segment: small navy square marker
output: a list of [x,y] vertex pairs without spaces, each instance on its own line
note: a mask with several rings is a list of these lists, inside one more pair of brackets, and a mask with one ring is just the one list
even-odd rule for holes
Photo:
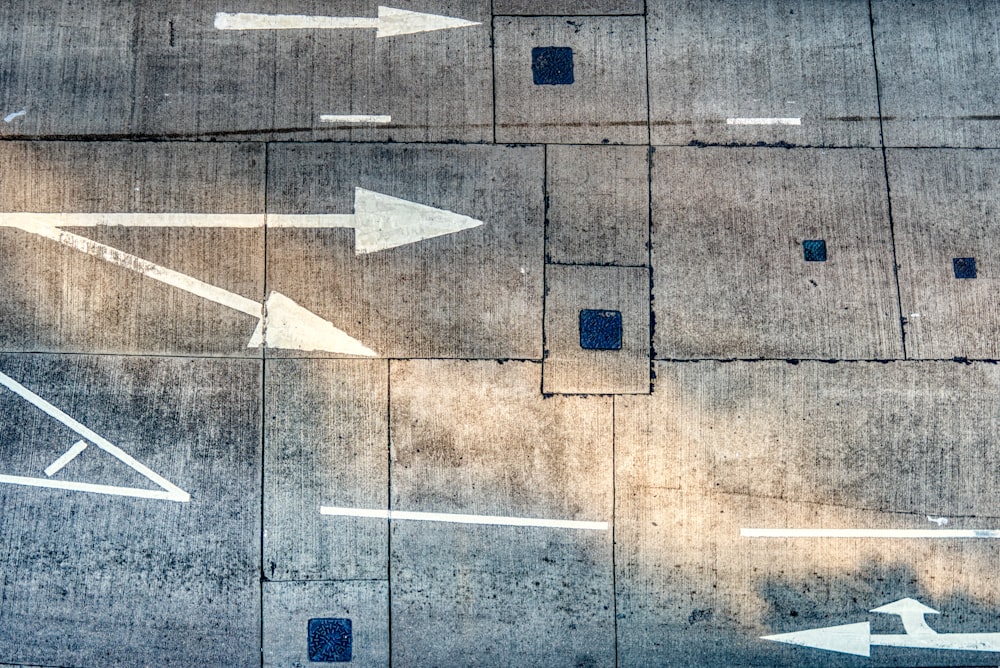
[[804,260],[810,262],[825,262],[827,259],[827,253],[825,240],[806,240],[802,241]]
[[342,618],[320,618],[308,620],[308,656],[310,662],[350,662],[352,658],[352,625],[350,619]]
[[586,309],[580,311],[579,319],[580,329],[580,344],[583,349],[604,350],[620,350],[622,345],[622,319],[620,311],[610,310],[594,310]]
[[975,279],[977,274],[975,258],[971,257],[965,258],[953,258],[953,265],[954,275],[956,279]]
[[568,47],[536,47],[532,49],[532,69],[534,85],[564,85],[574,83],[573,58],[572,48]]

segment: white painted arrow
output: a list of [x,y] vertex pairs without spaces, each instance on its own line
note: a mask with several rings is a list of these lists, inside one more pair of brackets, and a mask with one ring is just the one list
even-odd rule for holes
[[358,255],[384,250],[462,231],[482,225],[482,221],[463,215],[360,188],[355,188],[355,212],[351,214],[224,214],[180,213],[40,213],[0,212],[0,226],[17,227],[23,229],[39,225],[58,228],[67,227],[129,226],[134,227],[188,227],[251,228],[267,226],[273,228],[353,228],[355,232],[355,251]]
[[1000,652],[1000,633],[938,633],[929,627],[924,619],[924,615],[938,612],[913,599],[905,598],[870,611],[871,612],[900,615],[906,634],[870,634],[870,622],[865,622],[813,629],[761,637],[767,640],[824,650],[869,657],[871,646],[888,646],[905,648]]
[[240,13],[216,13],[214,27],[220,30],[264,30],[319,29],[331,30],[346,29],[377,29],[376,36],[380,38],[480,25],[480,23],[449,17],[378,6],[378,18]]
[[138,273],[144,276],[260,319],[247,347],[265,346],[310,351],[322,351],[363,356],[378,356],[371,349],[280,293],[272,292],[263,304],[95,241],[60,229],[44,220],[44,214],[28,214],[32,217],[12,218],[4,214],[5,224],[56,242],[62,245]]

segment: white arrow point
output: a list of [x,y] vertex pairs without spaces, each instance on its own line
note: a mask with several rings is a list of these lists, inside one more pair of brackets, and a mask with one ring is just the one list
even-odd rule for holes
[[936,610],[931,608],[912,598],[904,598],[871,610],[870,612],[899,615],[917,613],[921,615],[926,614],[941,614]]
[[258,324],[248,344],[248,348],[259,347],[265,343],[268,348],[290,349],[306,351],[320,351],[370,357],[377,357],[377,353],[336,327],[331,323],[299,305],[281,293],[271,292],[264,305],[264,316]]
[[483,225],[482,221],[463,215],[360,188],[355,188],[355,209],[353,225],[355,229],[355,253],[360,254],[375,252],[461,231]]
[[377,34],[378,38],[464,27],[479,25],[481,23],[450,17],[423,13],[378,6],[378,23]]
[[766,636],[761,639],[819,649],[868,657],[870,656],[870,622],[865,622]]

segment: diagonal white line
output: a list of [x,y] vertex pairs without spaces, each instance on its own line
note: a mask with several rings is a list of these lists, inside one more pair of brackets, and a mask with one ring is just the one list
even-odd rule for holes
[[81,439],[75,443],[64,453],[49,465],[44,471],[45,475],[50,477],[61,470],[87,447],[87,443]]
[[181,502],[188,502],[190,498],[188,494],[179,489],[175,491],[159,490],[152,490],[68,481],[7,475],[0,474],[0,483],[5,483],[36,487],[60,489],[98,493],[102,494],[174,501]]
[[787,528],[741,528],[740,533],[741,537],[782,538],[889,538],[910,539],[919,538],[936,539],[959,538],[988,538],[993,539],[1000,538],[1000,530],[987,529],[983,530],[970,529],[966,530],[956,529],[867,529]]
[[609,523],[598,521],[581,521],[500,516],[460,514],[353,508],[322,506],[319,511],[324,515],[349,516],[393,520],[431,521],[470,524],[560,528],[606,531]]

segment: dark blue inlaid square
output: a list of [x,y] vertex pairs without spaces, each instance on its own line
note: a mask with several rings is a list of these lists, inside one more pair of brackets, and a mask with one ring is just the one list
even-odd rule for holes
[[532,72],[535,85],[564,85],[574,83],[573,60],[573,52],[571,47],[536,47],[532,49]]
[[827,253],[825,240],[806,240],[802,241],[804,260],[811,262],[825,262],[827,259]]
[[580,344],[583,349],[604,350],[620,350],[622,345],[622,317],[620,311],[610,310],[596,310],[586,309],[580,311],[579,319],[580,329]]
[[953,265],[954,275],[956,279],[975,279],[977,274],[975,258],[971,257],[965,258],[953,258]]
[[308,620],[308,656],[310,662],[350,662],[352,658],[352,624],[350,619],[342,618],[318,618]]

